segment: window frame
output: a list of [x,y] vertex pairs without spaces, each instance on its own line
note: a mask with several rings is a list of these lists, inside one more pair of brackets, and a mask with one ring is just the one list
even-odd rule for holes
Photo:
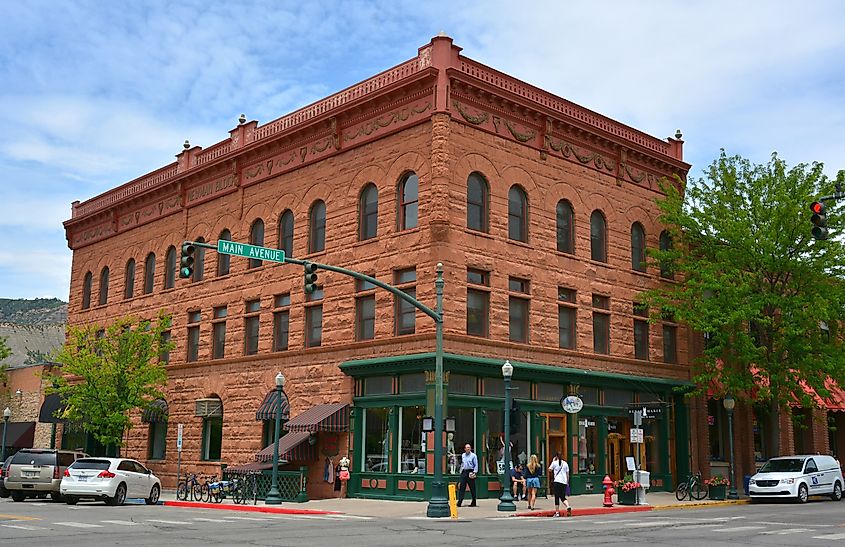
[[520,343],[529,343],[530,337],[530,280],[524,278],[512,277],[508,277],[509,337],[509,341]]
[[108,304],[109,282],[110,274],[110,270],[108,266],[105,266],[101,271],[99,282],[98,301],[98,305],[102,306]]
[[[591,260],[604,263],[608,263],[608,255],[607,220],[604,214],[601,210],[597,209],[591,213],[590,222]],[[595,223],[600,222],[600,225]]]
[[[205,248],[201,246],[195,246],[195,257],[193,273],[191,277],[191,282],[199,282],[204,279],[205,257]],[[199,237],[194,240],[199,243],[205,243],[205,239],[203,237]]]
[[[249,244],[255,246],[263,247],[266,233],[265,230],[265,224],[262,218],[259,217],[254,220],[250,226],[249,233]],[[261,267],[263,265],[263,261],[259,259],[251,258],[248,260],[247,269],[253,269]]]
[[127,300],[134,297],[134,288],[137,265],[134,258],[130,258],[126,264],[124,278],[124,299]]
[[364,241],[378,237],[378,189],[374,183],[368,182],[363,188],[359,197],[359,214],[358,241]]
[[[231,270],[231,255],[223,253],[217,253],[216,276],[219,277],[225,276],[229,274]],[[218,237],[218,240],[232,241],[232,235],[230,229],[223,229]]]
[[201,312],[198,310],[190,310],[186,313],[188,314],[186,329],[186,362],[197,362],[199,357],[200,338]]
[[326,206],[323,200],[318,199],[314,201],[309,209],[309,224],[308,253],[312,254],[325,251],[326,239],[326,228],[327,224],[326,217]]
[[[476,231],[484,233],[489,233],[489,185],[486,178],[480,173],[476,171],[471,173],[468,177],[467,182],[467,228]],[[473,225],[473,220],[477,215],[477,225]],[[470,213],[477,210],[477,214]]]
[[91,305],[91,296],[93,280],[93,274],[91,271],[87,271],[83,278],[82,291],[82,299],[81,306],[83,310],[90,309]]
[[145,295],[152,294],[154,289],[155,267],[156,258],[155,253],[151,252],[145,257],[144,268],[144,281],[143,294]]
[[558,252],[569,254],[575,254],[575,220],[574,209],[570,201],[566,199],[560,199],[556,206],[556,247]]
[[[668,252],[673,250],[673,242],[670,234],[668,230],[664,230],[660,232],[659,241],[659,250],[662,252]],[[671,261],[665,259],[660,261],[660,277],[664,279],[672,280],[675,278]]]
[[520,184],[513,184],[508,191],[508,239],[512,241],[518,241],[524,243],[528,243],[528,221],[529,207],[527,194]]
[[648,320],[648,307],[634,302],[632,311],[633,315],[634,353],[634,358],[646,361],[650,361],[650,330]]
[[[592,302],[593,343],[593,350],[595,354],[610,355],[610,348],[611,344],[610,339],[611,314],[610,309],[610,297],[605,295],[593,294]],[[603,344],[600,335],[603,336]],[[599,323],[604,322],[604,324]]]
[[177,268],[176,250],[175,246],[172,245],[168,247],[165,256],[165,264],[164,289],[171,289],[175,287],[176,268]]
[[[419,178],[415,172],[409,171],[402,176],[397,187],[397,231],[403,231],[417,228],[419,225]],[[414,194],[409,196],[409,182],[413,181],[412,189]],[[409,211],[413,211],[413,225],[409,220],[410,216]]]
[[[563,349],[577,349],[577,313],[578,309],[577,302],[577,290],[564,287],[558,287],[558,319],[559,347]],[[570,323],[568,331],[569,333],[570,345],[564,345],[562,334],[564,330],[563,319],[564,314],[570,316]],[[566,297],[562,297],[565,293]]]
[[639,222],[634,222],[631,227],[631,266],[632,270],[643,273],[647,273],[646,250],[646,233],[643,225]]
[[[273,352],[279,352],[289,349],[290,323],[290,292],[274,295],[273,323]],[[284,331],[284,346],[280,346],[280,335]],[[282,332],[281,327],[281,318],[284,317],[284,321],[286,328]]]
[[213,308],[212,323],[212,336],[211,359],[225,359],[226,333],[226,321],[228,313],[228,307],[224,305],[222,306],[217,306]]
[[[489,338],[490,334],[490,296],[491,292],[490,281],[490,272],[474,268],[467,268],[467,316],[466,331],[468,335]],[[481,320],[477,325],[481,329],[471,329],[470,316],[470,305],[471,295],[479,297],[482,305],[479,309],[481,314]],[[473,277],[478,276],[478,281]]]
[[[258,354],[260,334],[260,322],[261,304],[260,299],[245,300],[244,307],[244,355],[254,355]],[[254,334],[252,331],[254,328]]]
[[285,257],[293,257],[293,250],[294,236],[295,218],[293,213],[290,209],[286,209],[279,217],[278,224],[278,248],[285,251]]
[[[417,309],[414,305],[395,295],[394,296],[394,334],[397,336],[406,335],[415,333],[416,313]],[[402,268],[394,270],[393,275],[394,286],[416,299],[416,288],[417,276],[416,267],[409,268]],[[409,316],[411,317],[410,326],[404,322]],[[413,280],[408,278],[410,272],[413,272]]]

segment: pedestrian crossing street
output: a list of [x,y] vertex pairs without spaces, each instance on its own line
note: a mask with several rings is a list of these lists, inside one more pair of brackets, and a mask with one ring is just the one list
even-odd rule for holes
[[[628,530],[662,528],[670,528],[674,531],[693,530],[702,530],[706,529],[708,533],[718,534],[727,538],[734,533],[746,538],[753,535],[772,536],[787,536],[800,533],[804,539],[810,538],[822,541],[845,541],[845,529],[844,525],[826,524],[818,524],[797,526],[784,522],[759,521],[749,520],[743,517],[690,518],[678,517],[661,517],[617,519],[608,522]],[[521,520],[528,520],[534,522],[541,520],[566,522],[570,519],[542,517],[517,517]],[[514,517],[494,517],[494,520],[512,520]]]
[[199,517],[176,519],[177,518],[165,519],[144,518],[136,520],[103,520],[94,522],[25,520],[12,520],[0,522],[0,530],[4,529],[32,531],[39,531],[65,529],[72,529],[87,530],[113,528],[141,526],[156,526],[165,525],[185,527],[195,526],[200,527],[208,523],[246,523],[250,522],[267,524],[275,522],[295,520],[302,521],[316,520],[327,521],[372,520],[372,517],[339,514],[335,515],[279,514],[257,514],[253,516],[228,515],[217,518]]

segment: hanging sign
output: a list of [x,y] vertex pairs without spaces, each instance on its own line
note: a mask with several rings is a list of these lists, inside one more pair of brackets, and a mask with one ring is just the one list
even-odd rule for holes
[[629,406],[628,410],[632,417],[637,410],[641,412],[642,419],[655,419],[663,417],[664,405],[660,403],[645,403],[643,404],[637,404]]
[[581,398],[576,395],[571,395],[561,398],[561,406],[564,411],[571,414],[578,413],[583,407],[583,402]]

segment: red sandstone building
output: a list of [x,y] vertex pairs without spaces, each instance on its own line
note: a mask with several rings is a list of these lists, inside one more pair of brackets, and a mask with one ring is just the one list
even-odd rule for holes
[[[481,496],[498,494],[497,460],[501,458],[504,391],[500,365],[507,359],[514,363],[518,427],[513,436],[515,460],[535,453],[546,463],[559,450],[571,461],[573,492],[597,491],[606,472],[619,478],[632,451],[629,408],[636,403],[661,410],[646,422],[641,457],[655,488],[670,488],[691,469],[705,468],[709,453],[707,403],[688,403],[676,388],[689,384],[688,331],[670,320],[649,324],[636,299],[639,292],[663,281],[660,269],[645,264],[645,248],[671,244],[657,220],[658,179],[687,175],[680,137],[659,140],[462,56],[449,37],[436,37],[407,62],[268,124],[242,121],[225,140],[206,149],[188,145],[174,163],[79,204],[65,225],[73,255],[69,323],[104,323],[126,314],[152,318],[161,307],[173,314],[167,395],[158,412],[144,412],[129,435],[127,453],[144,460],[172,486],[176,480],[176,424],[184,424],[183,469],[220,472],[220,465],[266,464],[257,453],[271,443],[275,375],[285,374],[283,458],[307,476],[308,497],[332,496],[329,470],[346,453],[352,460],[350,495],[389,498],[425,499],[432,476],[431,438],[421,432],[421,417],[433,414],[434,322],[392,295],[334,272],[319,271],[319,291],[305,296],[302,267],[200,253],[192,280],[177,279],[177,249],[183,240],[214,242],[225,239],[284,249],[287,255],[356,270],[402,288],[433,308],[435,265],[441,261],[445,272],[444,338],[447,401],[445,415],[456,418],[456,430],[445,450],[471,442],[479,455]],[[736,438],[750,440],[751,414],[739,408]],[[560,399],[577,393],[585,405],[578,414],[565,414]],[[446,474],[455,471],[447,454]]]

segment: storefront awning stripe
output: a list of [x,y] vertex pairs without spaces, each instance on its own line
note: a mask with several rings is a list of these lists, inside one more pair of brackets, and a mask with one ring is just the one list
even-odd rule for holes
[[[6,448],[32,448],[33,445],[36,422],[8,422],[8,430],[5,434]],[[3,437],[5,425],[0,421],[0,438]]]
[[169,416],[169,411],[167,403],[162,399],[158,399],[150,404],[150,406],[143,410],[141,418],[143,423],[167,423]]
[[56,393],[53,393],[46,396],[39,412],[39,422],[46,423],[62,423],[65,421],[56,415],[59,414],[65,410],[66,406],[62,401],[60,394]]
[[[278,406],[278,398],[276,388],[268,392],[256,413],[256,420],[275,420]],[[281,419],[286,421],[289,417],[289,402],[286,394],[282,390],[281,405]]]
[[[226,467],[225,472],[226,474],[235,475],[257,473],[272,468],[272,461],[268,462],[252,462],[244,464],[240,464]],[[288,463],[285,461],[280,461],[280,463]]]
[[333,404],[327,404],[317,405],[309,409],[287,422],[284,426],[285,429],[292,432],[344,432],[349,430],[349,405],[345,403],[335,403]]
[[[316,453],[315,446],[310,444],[308,440],[311,434],[307,432],[290,432],[279,438],[279,456],[280,460],[290,461],[299,460],[311,460],[316,459]],[[255,459],[259,462],[272,462],[275,447],[271,444],[256,454]]]

